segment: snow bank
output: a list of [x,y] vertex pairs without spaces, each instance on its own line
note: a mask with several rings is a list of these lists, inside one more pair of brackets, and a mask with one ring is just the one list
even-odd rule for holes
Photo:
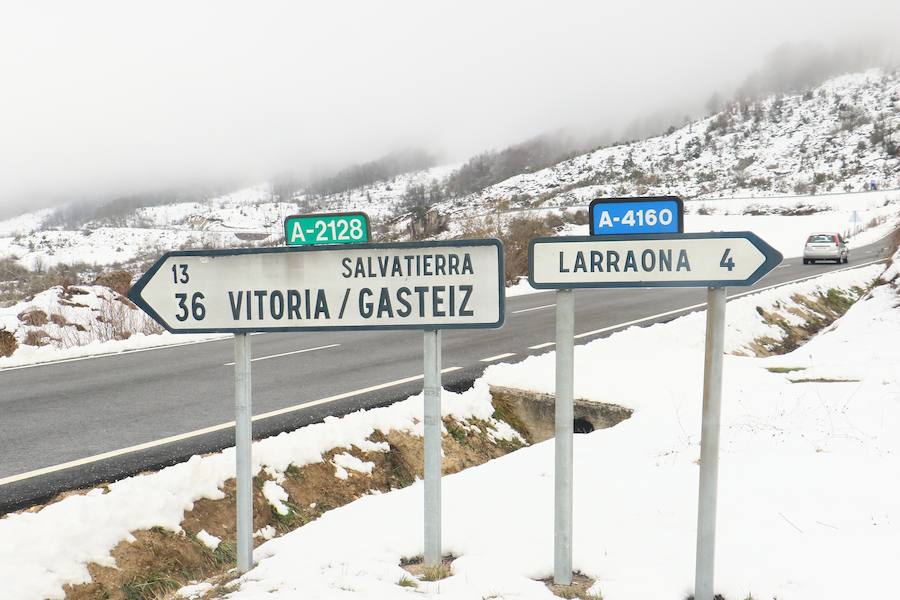
[[[766,359],[726,356],[720,479],[717,590],[728,598],[784,598],[814,600],[879,597],[894,587],[894,567],[900,559],[900,513],[896,501],[900,488],[900,384],[895,373],[900,356],[900,316],[895,289],[882,285],[826,332],[792,354]],[[698,472],[704,319],[700,313],[665,324],[631,329],[577,348],[575,395],[634,407],[634,416],[614,428],[575,437],[574,567],[597,580],[605,600],[652,600],[684,597],[692,590]],[[532,581],[552,574],[553,444],[550,440],[443,479],[444,552],[455,555],[451,578],[421,585],[421,590],[447,598],[552,598],[542,583]],[[398,566],[401,559],[422,554],[422,487],[416,486],[360,499],[255,550],[259,565],[242,579],[231,600],[346,597],[386,600],[409,597],[410,590],[396,584],[407,573]],[[729,347],[739,347],[766,330],[765,324],[751,322],[757,305],[769,308],[814,284],[799,284],[728,302]],[[550,353],[518,363],[490,366],[483,381],[547,391],[553,390],[554,354]],[[859,378],[851,383],[791,383],[798,375],[769,372],[768,367],[805,364],[836,378]],[[863,284],[876,274],[870,269],[832,275],[831,285]]]
[[[64,598],[62,585],[90,582],[87,563],[115,566],[110,551],[121,541],[134,539],[130,532],[157,526],[178,532],[184,512],[192,509],[193,503],[202,498],[219,499],[224,497],[222,486],[235,472],[234,448],[203,457],[195,456],[185,462],[154,473],[127,478],[109,485],[109,490],[95,489],[86,494],[71,496],[33,513],[12,514],[0,519],[0,579],[4,597],[19,600]],[[265,469],[269,476],[281,474],[291,465],[300,466],[323,461],[323,453],[334,448],[384,449],[384,445],[366,442],[375,431],[403,431],[422,436],[422,397],[418,395],[387,407],[354,413],[341,418],[328,417],[324,422],[262,440],[253,444],[253,474]],[[443,414],[461,420],[472,418],[491,421],[493,412],[486,382],[462,394],[443,391]],[[266,497],[276,506],[286,498],[277,484],[270,482]],[[365,472],[365,464],[343,461],[346,466]],[[515,432],[499,428],[499,436],[506,430],[511,438]],[[271,531],[259,531],[261,537],[271,536]],[[203,543],[214,543],[210,536]]]
[[38,294],[34,298],[0,309],[0,330],[12,332],[19,346],[10,357],[0,357],[0,369],[60,360],[67,360],[103,354],[117,353],[170,345],[177,345],[227,337],[222,335],[177,335],[166,333],[139,309],[112,289],[97,285],[87,286],[56,286]]

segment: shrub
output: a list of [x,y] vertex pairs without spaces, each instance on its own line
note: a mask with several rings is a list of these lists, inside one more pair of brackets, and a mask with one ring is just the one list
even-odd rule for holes
[[26,325],[33,326],[41,326],[46,325],[48,321],[48,317],[47,313],[39,309],[34,309],[30,311],[24,312],[18,315],[19,320]]
[[101,285],[109,288],[124,296],[130,290],[133,275],[129,272],[124,270],[117,270],[99,275],[94,282],[95,285]]
[[556,223],[558,219],[561,225],[562,218],[544,219],[538,217],[518,216],[504,223],[498,217],[479,220],[469,219],[463,228],[461,238],[476,238],[497,237],[503,242],[505,250],[505,279],[507,284],[515,283],[520,277],[527,275],[528,261],[528,246],[531,239],[554,234],[555,228],[549,223]]
[[799,195],[807,194],[811,192],[809,184],[804,182],[797,182],[793,188],[795,193]]
[[12,355],[18,347],[18,344],[14,336],[10,331],[0,330],[0,357],[8,357]]
[[589,221],[587,211],[579,210],[574,213],[563,212],[562,216],[563,220],[567,223],[578,225],[587,225]]
[[507,284],[512,283],[528,273],[528,246],[530,241],[535,238],[550,235],[555,231],[544,220],[531,217],[517,217],[507,223],[506,227],[501,236],[506,252],[505,276]]
[[11,257],[7,257],[0,259],[0,281],[16,281],[25,278],[29,273],[27,269],[19,264],[17,260]]
[[27,332],[23,343],[32,346],[43,346],[47,344],[50,337],[46,331],[39,329],[32,329]]
[[553,212],[548,214],[544,218],[544,222],[545,226],[551,229],[555,230],[561,227],[566,223],[562,216],[557,213]]

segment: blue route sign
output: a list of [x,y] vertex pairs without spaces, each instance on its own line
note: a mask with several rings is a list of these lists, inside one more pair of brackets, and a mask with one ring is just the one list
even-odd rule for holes
[[602,198],[593,200],[590,205],[590,232],[592,236],[660,234],[665,233],[683,233],[683,204],[680,198],[671,196],[661,197],[627,198]]

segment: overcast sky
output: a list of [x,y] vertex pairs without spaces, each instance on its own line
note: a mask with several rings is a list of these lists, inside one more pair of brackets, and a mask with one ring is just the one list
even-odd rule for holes
[[900,4],[897,0],[766,0],[751,2],[672,0],[602,2],[526,1],[243,2],[205,1],[163,2],[34,1],[0,3],[0,215],[36,205],[223,179],[251,182],[288,169],[301,173],[370,159],[401,146],[420,145],[454,160],[564,126],[591,134],[603,128],[618,132],[633,119],[672,107],[701,106],[713,91],[734,89],[779,44],[787,41],[835,44],[867,38],[897,38]]

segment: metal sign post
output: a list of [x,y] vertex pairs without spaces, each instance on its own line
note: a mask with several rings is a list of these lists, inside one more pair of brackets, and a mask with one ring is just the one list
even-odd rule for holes
[[701,439],[697,538],[695,572],[695,600],[714,600],[714,577],[718,463],[725,328],[726,288],[720,287],[708,290]]
[[[573,383],[574,302],[571,288],[690,287],[709,287],[707,337],[703,406],[696,575],[696,600],[713,600],[716,501],[726,285],[748,286],[758,281],[782,261],[781,254],[751,232],[724,232],[720,233],[615,235],[598,237],[551,237],[532,240],[529,246],[529,282],[534,288],[557,289],[555,490],[554,583],[569,584],[572,577]],[[637,210],[624,204],[606,210],[607,216],[618,210]],[[606,218],[596,217],[601,224]]]
[[433,566],[440,564],[442,560],[441,531],[441,439],[442,427],[441,404],[441,330],[425,330],[424,335],[424,384],[423,388],[424,406],[424,565]]
[[573,490],[574,368],[574,292],[570,289],[559,289],[556,294],[556,375],[555,420],[555,450],[554,581],[558,585],[570,585],[572,580]]
[[320,215],[308,223],[304,216],[290,222],[289,231],[298,245],[309,227],[320,230],[327,246],[168,252],[129,290],[128,298],[172,333],[223,332],[235,335],[236,534],[238,570],[244,573],[252,567],[252,505],[250,332],[270,331],[379,330],[424,330],[425,463],[425,563],[435,564],[441,561],[440,510],[441,445],[440,370],[440,329],[498,328],[503,325],[505,308],[503,246],[495,239],[377,244],[344,244],[345,223],[347,236],[368,235],[368,224],[356,213],[329,220]]
[[251,450],[252,445],[251,354],[251,345],[250,336],[245,333],[236,333],[234,337],[235,347],[235,443],[236,469],[236,516],[237,568],[240,573],[246,573],[252,566],[252,516],[253,512],[252,493]]

